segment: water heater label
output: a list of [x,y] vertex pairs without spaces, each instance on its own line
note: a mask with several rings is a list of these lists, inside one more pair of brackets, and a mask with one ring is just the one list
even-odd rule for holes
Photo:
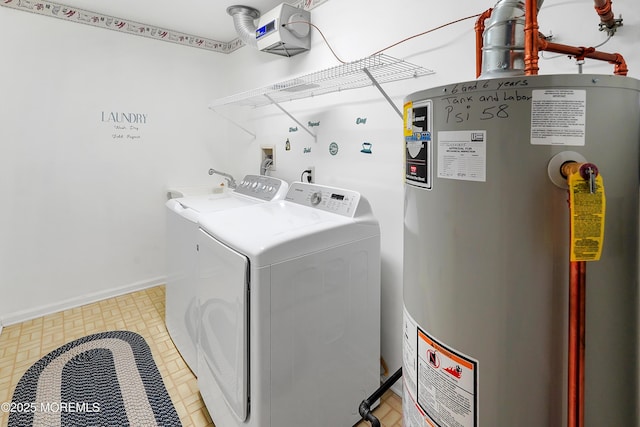
[[432,104],[430,100],[415,102],[407,102],[404,107],[404,117],[405,161],[406,165],[405,174],[406,183],[415,186],[428,189],[432,189],[432,139],[431,134],[432,112]]
[[408,427],[436,426],[441,427],[478,427],[478,362],[438,340],[422,329],[404,308],[403,326],[403,375],[404,379],[403,402],[403,426]]
[[585,146],[586,112],[586,91],[570,89],[545,89],[545,90],[532,90],[531,117],[531,145],[552,145]]
[[482,182],[486,181],[486,130],[474,130],[468,131],[440,131],[437,133],[438,169],[438,177],[442,178],[471,181],[477,181]]

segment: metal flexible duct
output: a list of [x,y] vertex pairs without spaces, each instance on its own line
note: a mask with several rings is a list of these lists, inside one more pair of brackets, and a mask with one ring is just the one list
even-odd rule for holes
[[235,5],[227,8],[227,13],[233,17],[234,25],[240,39],[246,44],[255,48],[257,48],[257,42],[255,33],[257,28],[254,21],[260,17],[260,12],[256,9],[247,6],[239,5]]
[[[524,29],[525,25],[525,3],[520,0],[499,0],[495,6],[486,24],[483,36],[482,61],[482,70],[480,78],[506,77],[512,75],[523,75],[525,67],[524,61],[525,45]],[[538,10],[544,1],[538,0]]]

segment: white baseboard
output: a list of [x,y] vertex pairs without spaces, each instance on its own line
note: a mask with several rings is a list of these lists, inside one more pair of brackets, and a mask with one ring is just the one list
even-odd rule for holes
[[402,388],[403,382],[401,377],[390,389],[392,391],[401,398],[403,397],[403,392]]
[[167,278],[163,276],[123,286],[76,297],[54,303],[28,309],[5,315],[0,318],[0,334],[3,326],[7,326],[66,310],[110,298],[164,284]]

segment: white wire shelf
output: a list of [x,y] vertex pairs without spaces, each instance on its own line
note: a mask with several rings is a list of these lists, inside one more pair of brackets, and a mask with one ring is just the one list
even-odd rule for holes
[[378,54],[359,60],[284,81],[271,85],[215,100],[209,104],[209,108],[213,108],[228,105],[259,107],[310,97],[374,85],[420,77],[433,74],[433,71],[411,63],[382,54]]

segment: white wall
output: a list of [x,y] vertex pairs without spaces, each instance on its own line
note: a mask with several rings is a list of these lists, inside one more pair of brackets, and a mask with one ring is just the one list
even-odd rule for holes
[[[392,374],[401,364],[403,189],[404,166],[401,119],[374,87],[282,104],[301,122],[319,122],[316,141],[273,105],[237,116],[256,133],[257,139],[230,127],[235,151],[235,160],[248,172],[257,172],[261,145],[276,145],[277,170],[272,175],[296,181],[307,166],[316,166],[316,182],[360,190],[370,201],[381,224],[382,242],[382,354]],[[388,2],[373,2],[365,0],[328,1],[311,12],[313,23],[320,28],[339,57],[345,61],[358,60],[398,41],[454,20],[481,12],[495,5],[494,1],[461,0],[454,2],[407,0]],[[413,80],[385,85],[385,90],[401,110],[404,96],[412,92],[453,82],[475,79],[475,35],[473,18],[398,45],[384,53],[434,70],[437,74]],[[316,30],[312,31],[312,51],[287,59],[245,48],[233,54],[234,79],[226,94],[240,92],[339,65]],[[539,15],[541,31],[555,34],[554,42],[577,46],[600,44],[607,37],[597,30],[599,19],[589,1],[547,1]],[[635,0],[617,0],[613,11],[624,16],[624,27],[600,51],[619,52],[626,56],[631,76],[640,77],[640,59],[635,55],[640,37],[640,12]],[[544,53],[540,61],[540,74],[574,73],[578,70],[573,60]],[[613,74],[613,65],[588,60],[582,72]],[[360,153],[361,145],[364,141],[373,143],[373,154]],[[334,157],[327,152],[330,142],[339,143],[339,152]],[[366,124],[356,124],[357,118],[367,118]],[[284,150],[287,138],[291,145],[291,151]],[[289,127],[298,127],[298,131],[290,132]]]
[[[0,67],[0,121],[0,193],[4,201],[0,215],[0,323],[6,324],[140,287],[163,283],[165,274],[164,202],[168,186],[201,185],[211,183],[207,168],[214,166],[223,168],[228,164],[225,125],[206,108],[208,101],[224,83],[224,55],[143,38],[0,7],[0,35],[4,67]],[[134,124],[138,128],[115,129],[115,123],[103,122],[103,111],[107,120],[111,112],[132,112],[147,115],[146,123]]]
[[[206,170],[211,166],[231,171],[238,177],[258,171],[260,144],[277,146],[277,176],[295,181],[306,166],[316,166],[317,182],[357,189],[370,199],[382,229],[382,355],[392,372],[401,365],[403,161],[400,119],[373,87],[289,103],[284,106],[303,121],[321,121],[316,142],[302,131],[288,132],[295,124],[272,106],[237,116],[257,133],[256,140],[205,108],[209,100],[338,65],[316,30],[312,30],[312,51],[289,59],[244,48],[228,56],[60,21],[0,7],[0,30],[4,67],[0,67],[1,118],[0,189],[5,201],[0,217],[0,320],[13,321],[46,310],[134,287],[160,282],[164,276],[164,193],[168,186],[210,184]],[[337,53],[346,61],[358,60],[404,38],[494,6],[494,0],[397,0],[391,3],[362,0],[332,0],[312,10],[312,21],[321,28]],[[475,78],[475,18],[401,44],[385,53],[437,71],[431,76],[385,86],[399,108],[405,95],[417,90]],[[546,1],[540,14],[540,29],[554,34],[558,43],[589,46],[601,43],[606,37],[597,30],[598,19],[589,1]],[[636,54],[640,37],[640,11],[635,0],[616,0],[613,11],[624,16],[624,26],[613,39],[599,50],[625,54],[632,77],[640,78],[640,59]],[[150,117],[140,142],[114,142],[109,126],[100,122],[101,111],[141,111]],[[577,69],[570,59],[540,59],[540,74],[575,73]],[[612,65],[588,60],[583,72],[612,74]],[[373,143],[373,154],[359,153],[364,141]],[[337,141],[340,152],[331,157],[327,145]],[[284,151],[285,139],[290,138],[292,151]],[[366,124],[356,124],[356,118],[367,118]]]

